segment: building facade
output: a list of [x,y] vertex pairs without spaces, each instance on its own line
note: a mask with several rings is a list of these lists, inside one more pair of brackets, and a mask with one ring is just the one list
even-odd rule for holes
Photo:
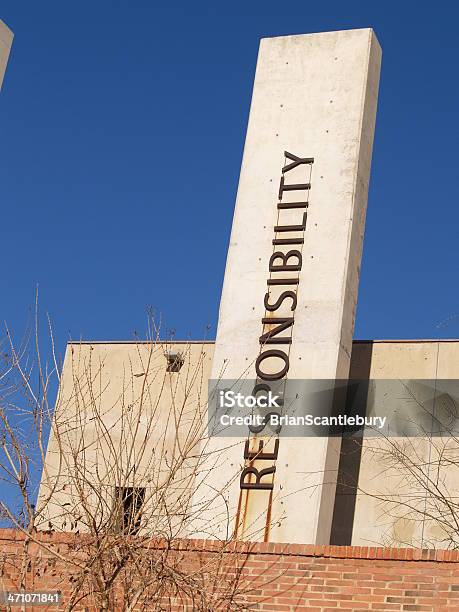
[[[165,503],[167,521],[172,513],[190,515],[186,520],[179,519],[173,529],[183,537],[195,537],[202,525],[197,521],[202,508],[192,504],[200,469],[206,468],[204,455],[201,462],[197,449],[206,437],[207,417],[207,382],[210,378],[215,342],[138,343],[134,342],[70,343],[67,348],[55,418],[55,432],[50,436],[38,503],[43,509],[43,526],[50,521],[59,529],[71,528],[71,520],[65,511],[66,503],[81,503],[69,492],[78,482],[70,475],[75,470],[86,474],[79,484],[85,491],[94,485],[101,493],[93,497],[95,515],[111,514],[117,488],[135,488],[152,492],[153,497],[162,491],[171,499]],[[432,491],[409,478],[402,462],[386,466],[380,451],[385,446],[390,451],[395,440],[358,437],[344,438],[337,472],[327,476],[338,483],[332,510],[332,525],[330,543],[344,545],[437,546],[446,538],[440,522],[422,512]],[[411,387],[420,381],[438,381],[456,379],[459,372],[459,341],[438,340],[353,341],[350,379],[375,381],[398,380]],[[308,467],[306,462],[295,467],[299,504],[293,520],[300,522],[309,508]],[[158,514],[158,499],[152,499],[141,511],[143,529],[171,527]],[[217,465],[217,469],[238,482],[243,463]],[[423,436],[409,440],[411,453],[416,447],[419,456],[432,450]],[[151,477],[162,472],[166,481],[170,470],[176,471],[175,485],[158,486],[157,480],[151,484]],[[451,497],[459,479],[456,466],[450,464],[448,470],[452,482]],[[406,507],[405,501],[410,494],[421,511]],[[293,448],[298,439],[284,438],[283,442]],[[188,446],[188,454],[182,449],[178,452],[178,439]],[[133,432],[130,417],[139,422],[137,431]],[[65,447],[71,459],[61,460]],[[225,448],[227,438],[218,438],[220,445]],[[445,504],[449,495],[444,489]]]

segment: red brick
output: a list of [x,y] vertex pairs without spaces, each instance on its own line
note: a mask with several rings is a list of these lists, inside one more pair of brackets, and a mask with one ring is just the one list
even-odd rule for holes
[[[174,543],[172,553],[179,560],[181,570],[199,575],[200,567],[207,567],[200,579],[212,583],[216,576],[223,586],[234,578],[238,566],[242,568],[240,588],[241,598],[247,605],[247,609],[266,611],[309,610],[318,612],[359,609],[415,612],[427,610],[446,611],[459,610],[459,551],[440,551],[392,548],[323,546],[292,544],[231,542],[225,543],[209,540],[182,540]],[[32,566],[27,575],[35,589],[60,589],[67,601],[71,593],[70,570],[56,558],[44,574],[39,568],[52,557],[52,550],[58,548],[65,555],[75,550],[75,558],[83,559],[85,547],[90,546],[91,538],[85,535],[61,534],[39,532],[36,536],[38,543],[30,544]],[[13,530],[0,530],[0,557],[6,557],[3,579],[6,587],[14,588],[19,575],[18,567],[14,567],[16,558],[21,557],[24,538],[22,534]],[[170,545],[164,540],[148,542],[149,549],[160,554]],[[181,601],[171,601],[171,609],[175,612],[184,609]],[[116,602],[122,602],[121,585],[115,583]],[[94,612],[98,609],[88,599],[85,604],[89,612]],[[51,549],[51,553],[40,548],[41,540]],[[184,604],[193,605],[185,596]],[[169,601],[165,594],[164,605]]]

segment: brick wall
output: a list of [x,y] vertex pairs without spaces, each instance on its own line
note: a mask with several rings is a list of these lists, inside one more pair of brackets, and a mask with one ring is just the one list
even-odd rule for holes
[[[188,568],[193,577],[200,576],[202,587],[222,589],[237,566],[238,581],[235,600],[245,610],[326,612],[344,610],[459,611],[459,551],[453,551],[336,546],[288,545],[265,543],[237,543],[225,546],[218,542],[205,540],[181,540],[173,543],[173,555],[181,569]],[[30,549],[30,561],[26,571],[28,590],[60,590],[63,594],[63,605],[70,592],[69,576],[63,560],[77,539],[81,542],[88,537],[65,534],[38,534]],[[11,530],[0,530],[0,589],[16,589],[21,564],[14,562],[20,559],[24,544],[24,536]],[[192,594],[175,594],[162,599],[163,610],[202,610],[192,604]],[[233,607],[223,598],[209,598],[209,610],[227,610]],[[75,610],[99,610],[90,595],[76,606]],[[119,588],[113,610],[121,609],[123,596]],[[156,610],[161,608],[146,604],[142,609],[141,602],[133,609]],[[155,542],[152,549],[159,551],[164,550],[164,543]],[[61,558],[55,557],[56,550]]]

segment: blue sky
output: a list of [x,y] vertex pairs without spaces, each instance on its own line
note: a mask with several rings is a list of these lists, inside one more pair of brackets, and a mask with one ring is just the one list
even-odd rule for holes
[[73,339],[132,339],[134,332],[145,335],[147,307],[153,306],[179,338],[214,336],[258,46],[259,37],[372,26],[383,46],[383,65],[356,330],[356,338],[406,338],[459,337],[458,233],[459,209],[457,198],[459,80],[456,75],[459,53],[457,26],[459,11],[452,3],[386,2],[283,2],[261,1],[221,3],[82,0],[76,2],[0,0],[0,16],[16,34],[0,101],[2,293],[0,315],[19,334],[25,325],[38,282],[42,309],[50,313],[60,349],[70,335]]

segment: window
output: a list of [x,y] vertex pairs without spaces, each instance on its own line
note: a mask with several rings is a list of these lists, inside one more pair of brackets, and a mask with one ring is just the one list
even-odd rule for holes
[[117,519],[118,529],[124,533],[134,535],[138,533],[141,525],[141,512],[145,497],[145,488],[141,487],[115,487],[115,510],[118,516]]
[[166,352],[167,364],[166,371],[171,372],[179,372],[184,362],[182,355],[178,352]]

